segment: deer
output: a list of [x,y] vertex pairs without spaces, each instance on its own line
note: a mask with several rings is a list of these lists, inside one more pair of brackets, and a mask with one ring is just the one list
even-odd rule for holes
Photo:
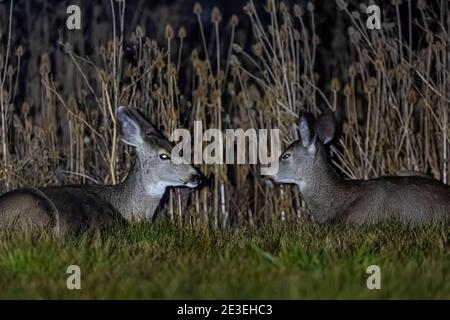
[[326,108],[320,115],[316,122],[312,115],[307,113],[300,113],[297,125],[299,140],[295,141],[282,152],[279,158],[279,171],[270,177],[276,184],[293,184],[297,186],[309,212],[315,221],[320,224],[341,223],[351,225],[370,225],[392,220],[402,223],[411,224],[421,224],[449,220],[450,214],[450,187],[443,183],[430,177],[417,175],[405,176],[384,176],[373,179],[361,180],[345,179],[335,170],[330,161],[327,147],[334,138],[336,130],[336,124],[334,113]]
[[27,231],[37,229],[49,230],[51,234],[59,236],[70,233],[77,234],[92,230],[104,230],[116,226],[124,226],[130,222],[151,221],[160,202],[167,188],[172,187],[178,187],[197,188],[202,182],[203,176],[198,170],[186,161],[180,162],[171,161],[172,145],[144,116],[138,109],[130,107],[120,106],[116,113],[121,141],[135,149],[136,158],[131,170],[122,182],[114,185],[92,184],[85,184],[41,187],[29,187],[10,191],[0,196],[0,228],[11,227]]

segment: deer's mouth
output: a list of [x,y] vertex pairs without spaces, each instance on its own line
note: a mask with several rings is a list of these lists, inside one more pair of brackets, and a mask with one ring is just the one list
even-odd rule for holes
[[283,181],[278,179],[277,177],[273,176],[269,177],[266,180],[274,184],[279,185],[284,183]]
[[291,178],[285,178],[274,176],[270,176],[266,179],[278,185],[283,184],[291,184],[296,185],[297,183],[298,182]]
[[186,180],[182,180],[182,185],[191,188],[195,188],[201,185],[203,181],[203,179],[201,175],[199,174],[193,174]]
[[194,188],[198,187],[198,185],[188,182],[184,184],[184,186],[190,188]]

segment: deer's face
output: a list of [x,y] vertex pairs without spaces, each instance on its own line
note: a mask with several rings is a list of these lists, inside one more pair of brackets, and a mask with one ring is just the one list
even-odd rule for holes
[[297,184],[301,190],[314,183],[317,175],[316,172],[318,163],[317,154],[322,146],[330,142],[334,136],[335,128],[334,116],[331,112],[323,113],[314,124],[314,130],[310,116],[303,114],[299,116],[298,132],[301,139],[293,143],[283,152],[279,159],[279,168],[278,173],[271,177],[274,181],[280,183]]
[[314,163],[316,152],[316,148],[314,144],[306,147],[303,146],[301,141],[296,141],[289,146],[282,154],[279,159],[279,171],[271,178],[278,183],[297,184],[301,188],[306,184],[310,183],[310,180],[313,175]]
[[135,109],[120,107],[116,113],[121,125],[121,137],[124,142],[135,147],[139,162],[140,175],[146,191],[147,195],[161,195],[167,187],[177,187],[184,186],[192,188],[196,187],[200,185],[202,176],[193,166],[187,163],[174,163],[171,158],[172,144],[160,133]]

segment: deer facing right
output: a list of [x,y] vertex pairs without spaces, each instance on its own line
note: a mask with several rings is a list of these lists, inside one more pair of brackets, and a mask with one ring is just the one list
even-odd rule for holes
[[70,233],[79,234],[86,231],[109,229],[110,227],[126,225],[126,221],[137,221],[152,220],[156,209],[162,199],[167,187],[185,187],[194,188],[200,186],[202,175],[198,170],[188,163],[174,163],[171,159],[172,144],[136,109],[122,106],[117,111],[121,140],[136,149],[136,160],[133,168],[129,173],[124,181],[115,185],[90,184],[41,187],[32,187],[14,190],[0,196],[0,228],[25,230],[48,229],[54,234],[61,235]]
[[300,115],[298,125],[300,139],[289,146],[280,156],[278,173],[271,177],[276,183],[284,183],[295,184],[299,187],[301,195],[312,215],[318,223],[341,222],[352,224],[364,224],[377,223],[388,219],[392,219],[414,224],[450,219],[450,187],[434,179],[419,176],[383,177],[370,180],[347,180],[339,176],[332,167],[327,158],[325,147],[333,138],[335,133],[335,120],[332,111],[324,111],[314,125],[304,113]]

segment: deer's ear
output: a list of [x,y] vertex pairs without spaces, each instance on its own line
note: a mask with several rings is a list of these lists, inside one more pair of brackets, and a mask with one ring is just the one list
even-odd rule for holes
[[312,142],[313,138],[311,127],[311,121],[308,119],[310,118],[308,114],[302,112],[299,116],[299,119],[297,125],[298,134],[301,140],[304,147],[308,147]]
[[143,132],[142,128],[135,117],[132,113],[128,107],[121,106],[117,109],[117,113],[116,117],[120,124],[119,128],[121,140],[125,143],[132,146],[136,147],[142,144],[143,142],[142,134]]
[[144,116],[138,109],[134,108],[127,108],[127,109],[140,128],[141,130],[142,137],[156,135],[158,134],[158,132],[155,128]]
[[329,143],[334,137],[336,129],[336,123],[334,115],[332,111],[328,110],[323,112],[315,124],[315,128],[316,134],[320,142],[325,145]]

